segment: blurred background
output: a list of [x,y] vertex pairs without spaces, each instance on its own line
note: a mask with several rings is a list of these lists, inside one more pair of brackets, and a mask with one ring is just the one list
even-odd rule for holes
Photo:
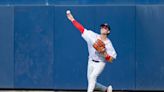
[[87,29],[89,29],[99,33],[100,24],[107,22],[111,27],[111,33],[109,36],[118,55],[117,59],[112,64],[108,63],[98,80],[101,83],[105,84],[107,86],[112,85],[115,91],[121,91],[127,90],[138,91],[142,90],[147,91],[164,91],[164,41],[161,39],[164,39],[164,0],[1,0],[0,3],[0,89],[34,89],[41,90],[45,89],[50,90],[86,90],[87,86],[87,60],[88,56],[87,45],[77,30],[66,17],[66,10],[70,10],[76,19]]

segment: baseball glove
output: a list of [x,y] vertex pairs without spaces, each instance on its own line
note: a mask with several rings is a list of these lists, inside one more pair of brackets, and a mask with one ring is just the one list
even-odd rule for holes
[[96,50],[96,51],[100,53],[104,53],[106,51],[104,42],[99,39],[97,39],[95,43],[94,42],[93,46]]

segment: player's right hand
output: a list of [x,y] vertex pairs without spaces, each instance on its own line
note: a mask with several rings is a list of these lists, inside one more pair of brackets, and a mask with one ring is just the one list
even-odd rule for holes
[[67,17],[70,21],[73,21],[74,19],[73,15],[71,14],[70,10],[68,10],[66,11]]

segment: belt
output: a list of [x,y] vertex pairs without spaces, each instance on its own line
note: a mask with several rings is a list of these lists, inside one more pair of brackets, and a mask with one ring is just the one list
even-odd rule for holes
[[92,61],[97,63],[101,61],[93,60],[92,58]]

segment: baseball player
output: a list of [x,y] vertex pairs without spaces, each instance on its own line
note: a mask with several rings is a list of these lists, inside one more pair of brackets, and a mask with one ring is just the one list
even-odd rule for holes
[[82,25],[75,20],[73,16],[69,10],[66,11],[67,17],[80,32],[81,32],[82,36],[87,43],[88,47],[89,54],[88,61],[87,77],[88,81],[88,87],[87,92],[92,92],[95,90],[93,89],[98,89],[104,92],[112,92],[112,86],[105,87],[105,86],[97,82],[97,77],[100,75],[104,68],[106,64],[106,62],[111,62],[111,64],[114,58],[115,60],[117,55],[115,49],[113,47],[111,42],[107,37],[110,33],[110,26],[106,23],[100,25],[100,34],[98,34],[90,30],[85,29]]

